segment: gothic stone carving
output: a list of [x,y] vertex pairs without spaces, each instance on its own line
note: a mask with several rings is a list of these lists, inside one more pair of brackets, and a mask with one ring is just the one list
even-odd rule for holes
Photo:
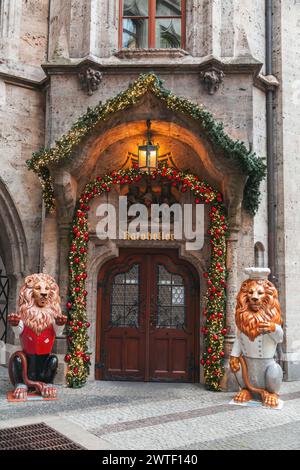
[[218,90],[220,86],[223,81],[225,75],[224,75],[223,71],[220,70],[216,68],[212,68],[209,70],[201,72],[200,76],[203,82],[206,87],[209,94],[211,95],[215,94]]
[[98,90],[98,89],[103,77],[102,73],[100,71],[96,71],[91,68],[85,68],[85,69],[79,72],[78,76],[81,86],[82,90],[85,90],[89,96],[93,95],[94,91]]

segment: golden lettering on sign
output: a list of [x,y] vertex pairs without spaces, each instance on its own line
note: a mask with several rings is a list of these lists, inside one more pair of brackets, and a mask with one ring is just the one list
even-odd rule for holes
[[136,233],[124,232],[123,240],[128,240],[135,241],[139,240],[146,241],[144,240],[153,241],[151,240],[158,241],[175,241],[174,234],[161,232],[153,233],[149,232],[145,233]]

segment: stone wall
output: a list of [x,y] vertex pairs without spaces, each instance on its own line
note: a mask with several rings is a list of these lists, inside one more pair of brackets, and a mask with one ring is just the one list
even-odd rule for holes
[[299,289],[300,251],[299,232],[300,228],[299,207],[299,184],[300,164],[299,160],[300,132],[300,84],[299,67],[295,66],[299,63],[300,37],[300,1],[288,0],[281,2],[276,0],[275,33],[275,41],[274,48],[275,52],[274,61],[275,73],[281,84],[276,97],[276,152],[278,195],[278,207],[277,228],[279,285],[286,332],[286,336],[282,358],[286,363],[286,379],[291,380],[299,379],[300,375],[300,322],[299,315],[300,293]]
[[[44,254],[44,268],[59,278],[61,265],[65,262],[60,250],[60,244],[68,227],[58,227],[56,215],[48,216],[41,229],[42,208],[39,182],[34,174],[28,172],[25,163],[33,151],[45,144],[52,145],[86,110],[124,90],[140,73],[152,70],[165,81],[165,87],[206,107],[216,118],[224,123],[226,131],[234,138],[238,138],[261,156],[266,157],[265,87],[256,78],[265,59],[265,2],[261,0],[187,0],[187,55],[181,52],[165,53],[161,51],[118,54],[118,0],[51,0],[51,8],[48,0],[2,0],[0,31],[0,118],[3,123],[1,130],[1,178],[12,199],[20,218],[26,238],[27,250],[26,272],[38,270],[40,248]],[[300,302],[298,291],[298,278],[300,254],[298,204],[298,168],[300,107],[299,79],[295,65],[299,59],[300,4],[298,0],[274,0],[275,72],[281,86],[276,96],[276,150],[278,201],[278,258],[280,298],[286,323],[287,338],[284,347],[284,360],[293,362],[287,365],[287,379],[300,377],[298,358],[300,327],[297,306]],[[240,246],[234,261],[236,270],[234,283],[236,291],[243,277],[242,270],[246,266],[254,263],[254,244],[259,241],[265,249],[265,260],[267,264],[267,205],[266,182],[262,186],[262,202],[258,213],[254,220],[242,211],[242,228],[232,246]],[[78,77],[82,60],[103,73],[103,79],[97,91],[91,96],[81,89]],[[200,72],[217,64],[226,74],[218,91],[210,96],[200,79]],[[47,234],[46,243],[40,246],[41,231]],[[230,316],[234,307],[232,302],[230,306]],[[230,297],[234,300],[234,289]]]

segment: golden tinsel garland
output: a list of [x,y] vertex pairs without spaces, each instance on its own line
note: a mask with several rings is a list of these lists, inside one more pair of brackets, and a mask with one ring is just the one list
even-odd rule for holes
[[266,166],[260,158],[246,148],[243,142],[233,140],[224,132],[223,125],[215,121],[212,115],[200,105],[194,103],[187,99],[178,97],[163,87],[162,82],[154,73],[141,75],[128,89],[103,104],[99,103],[94,109],[89,108],[85,114],[79,118],[69,131],[58,140],[55,146],[49,149],[44,148],[33,154],[32,158],[27,161],[28,168],[36,173],[41,181],[46,209],[51,210],[54,206],[54,198],[53,185],[48,167],[49,164],[58,163],[67,158],[71,158],[74,149],[97,125],[106,120],[114,113],[125,109],[137,103],[145,93],[152,92],[156,97],[165,102],[167,107],[175,112],[181,112],[198,121],[201,127],[201,131],[217,150],[221,150],[225,158],[233,160],[238,166],[241,172],[248,176],[244,194],[244,206],[248,212],[254,215],[258,209],[260,198],[259,185],[266,175]]

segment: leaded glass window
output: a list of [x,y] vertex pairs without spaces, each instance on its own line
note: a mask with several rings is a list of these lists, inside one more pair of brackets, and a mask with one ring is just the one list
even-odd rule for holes
[[167,270],[163,265],[158,265],[158,303],[157,326],[166,328],[182,328],[186,322],[186,295],[184,281],[182,276],[177,274],[176,275],[169,272]]
[[138,327],[139,321],[139,264],[134,264],[128,272],[118,274],[114,277],[111,294],[111,304],[110,321],[113,327]]

